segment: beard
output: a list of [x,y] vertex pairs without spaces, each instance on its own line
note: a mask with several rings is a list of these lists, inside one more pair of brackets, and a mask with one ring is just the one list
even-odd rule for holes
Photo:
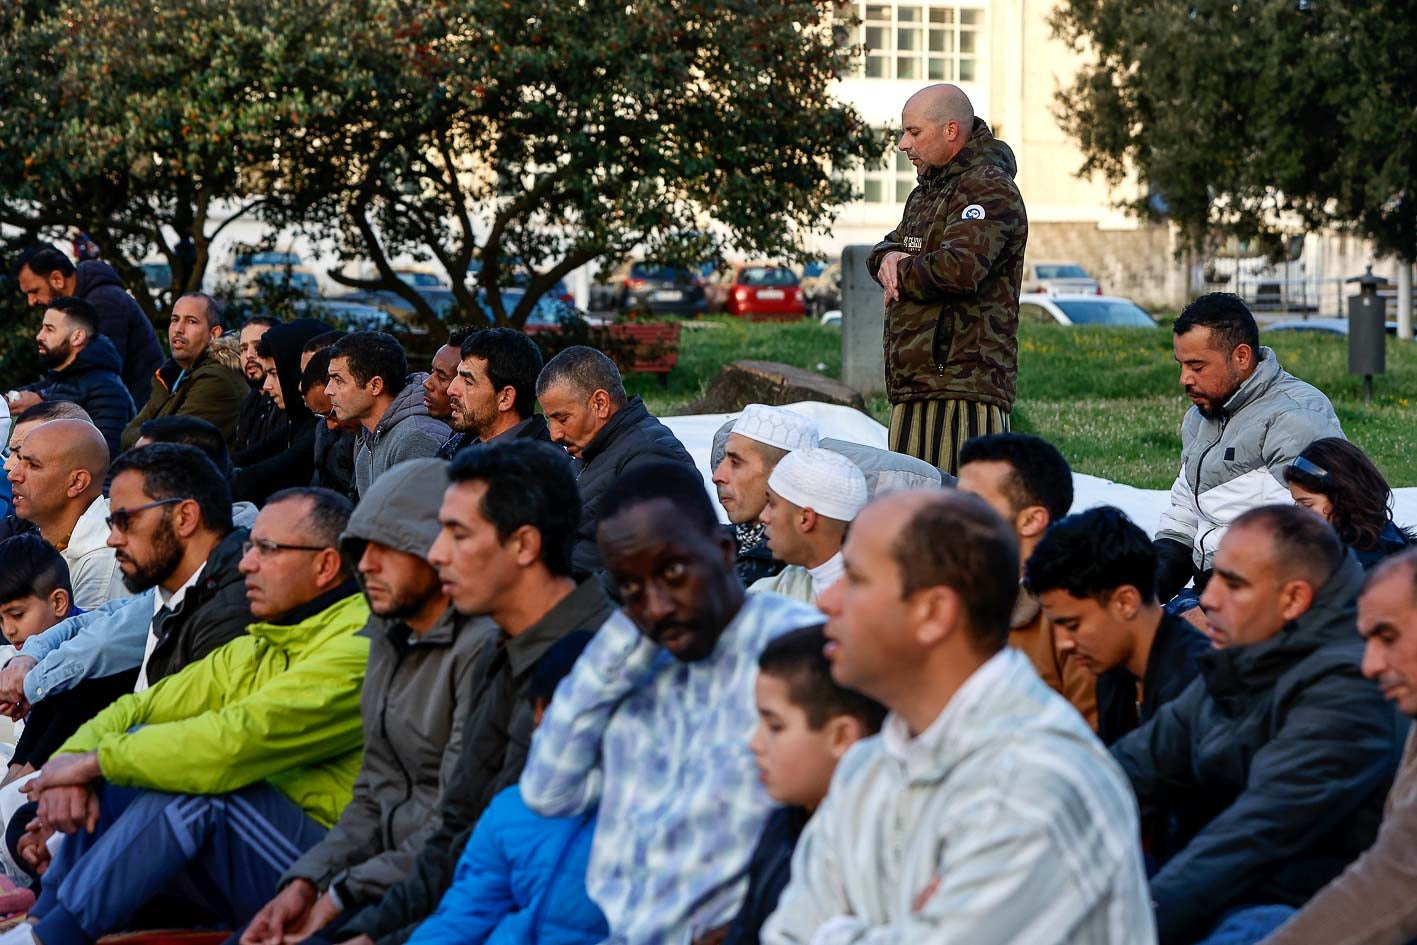
[[135,567],[132,576],[123,571],[122,580],[127,591],[135,594],[154,587],[172,575],[182,558],[183,550],[177,539],[169,519],[165,517],[152,535],[152,555],[145,561],[140,561],[123,550],[116,551],[116,556],[121,556],[120,560],[131,562]]
[[71,351],[71,346],[68,341],[62,341],[60,345],[52,348],[42,345],[37,345],[37,354],[47,368],[56,368],[69,358]]
[[474,433],[480,438],[484,438],[484,432],[492,429],[498,418],[498,413],[495,404],[488,405],[488,410],[479,413],[476,409],[469,413],[467,404],[460,402],[453,402],[452,411],[448,421],[451,428],[459,433]]

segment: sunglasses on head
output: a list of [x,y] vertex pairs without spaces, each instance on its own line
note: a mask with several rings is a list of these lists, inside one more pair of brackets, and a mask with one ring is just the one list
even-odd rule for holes
[[1302,473],[1315,478],[1325,483],[1329,483],[1332,479],[1326,470],[1302,456],[1297,456],[1292,463],[1291,467]]

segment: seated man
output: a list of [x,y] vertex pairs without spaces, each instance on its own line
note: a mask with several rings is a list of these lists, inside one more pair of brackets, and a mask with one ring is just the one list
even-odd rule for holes
[[1155,596],[1155,553],[1149,536],[1115,507],[1098,507],[1061,519],[1050,526],[1026,562],[1024,588],[1040,602],[1044,617],[1056,631],[1058,651],[1095,676],[1099,737],[1108,745],[1153,717],[1161,706],[1179,696],[1198,674],[1197,657],[1210,649],[1209,640],[1188,622],[1165,612]]
[[608,573],[620,588],[625,607],[602,627],[562,686],[536,735],[521,786],[526,806],[547,817],[568,816],[600,807],[586,885],[607,918],[611,944],[686,942],[724,928],[743,904],[747,866],[772,804],[759,781],[749,742],[756,723],[753,699],[758,657],[772,639],[791,630],[820,623],[816,610],[773,594],[746,595],[733,567],[735,543],[719,524],[699,473],[686,463],[644,463],[616,480],[604,495],[598,534]]
[[264,390],[266,365],[259,356],[259,342],[267,331],[281,322],[269,315],[254,315],[243,324],[238,335],[238,351],[242,369],[248,386],[248,391],[239,408],[236,432],[228,442],[234,464],[240,466],[269,455],[264,441],[286,425],[286,418]]
[[1035,942],[1141,945],[1154,941],[1134,803],[1120,772],[1078,714],[1040,680],[1026,656],[1007,645],[1010,613],[1016,599],[1017,543],[1011,527],[978,498],[946,489],[896,493],[873,502],[859,516],[845,545],[846,575],[821,598],[835,682],[878,699],[890,709],[880,737],[863,742],[841,761],[825,800],[808,825],[794,855],[789,883],[761,938],[772,945],[833,945],[858,942],[961,943],[984,945]]
[[152,394],[123,432],[122,446],[128,448],[138,441],[144,423],[154,418],[168,416],[187,416],[203,419],[218,429],[224,440],[232,437],[236,430],[242,398],[247,389],[243,374],[219,360],[213,350],[213,344],[222,334],[220,303],[208,295],[195,291],[182,296],[174,302],[168,329],[169,346],[173,356],[156,372]]
[[[1050,523],[1066,515],[1073,501],[1072,471],[1058,449],[1039,437],[1023,434],[1003,433],[968,439],[959,450],[959,489],[982,497],[1014,530],[1020,553],[1018,575]],[[1095,729],[1097,722],[1094,676],[1056,648],[1056,631],[1044,615],[1037,600],[1020,584],[1011,620],[1010,645],[1026,653],[1042,680],[1066,698]]]
[[45,310],[43,324],[36,338],[39,356],[49,369],[44,378],[21,389],[8,405],[12,411],[22,410],[42,401],[69,401],[83,408],[102,435],[112,455],[120,451],[122,432],[137,410],[121,376],[123,364],[118,353],[108,339],[99,334],[97,315],[89,304],[77,298],[64,297],[51,300]]
[[515,329],[495,328],[470,333],[462,340],[456,374],[448,388],[451,414],[448,422],[453,432],[438,452],[442,458],[451,459],[460,449],[474,444],[525,438],[550,441],[545,419],[535,412],[537,378],[544,364],[539,347],[525,334]]
[[361,443],[355,457],[355,487],[358,495],[363,496],[375,480],[394,464],[410,459],[436,456],[448,434],[447,424],[430,416],[424,404],[423,373],[410,375],[404,349],[392,335],[376,331],[356,331],[342,337],[332,345],[326,391],[337,419],[344,424],[357,423],[362,426]]
[[780,572],[785,563],[775,559],[767,545],[766,528],[761,519],[766,503],[769,477],[779,462],[793,450],[815,448],[819,445],[816,425],[806,417],[782,408],[760,404],[747,404],[738,418],[724,425],[715,438],[712,479],[720,503],[735,529],[738,545],[736,568],[745,585],[749,587]]
[[232,487],[236,499],[262,505],[273,492],[310,485],[313,476],[316,421],[303,400],[300,389],[302,348],[307,341],[330,330],[328,325],[316,319],[301,318],[268,329],[256,343],[256,352],[264,375],[263,390],[274,403],[282,420],[272,425],[272,431],[258,445],[232,455],[237,468]]
[[[12,418],[6,445],[7,449],[3,465],[6,488],[11,486],[8,474],[18,465],[20,449],[28,433],[43,423],[56,419],[73,419],[91,423],[90,419],[80,406],[65,401],[40,402]],[[12,491],[9,496],[10,511],[0,523],[0,540],[19,534],[35,530],[34,524],[20,518],[13,511],[13,496]]]
[[[1335,945],[1406,945],[1417,937],[1417,900],[1411,893],[1417,867],[1417,727],[1409,733],[1398,775],[1386,799],[1383,819],[1376,842],[1339,876],[1316,894],[1299,912],[1262,943],[1266,945],[1308,945],[1319,942]],[[1362,670],[1408,719],[1417,716],[1417,597],[1417,551],[1409,550],[1376,566],[1368,578],[1357,605],[1357,630],[1367,641]]]
[[461,752],[465,719],[471,708],[470,670],[495,630],[490,621],[463,616],[453,608],[426,556],[439,531],[437,516],[447,478],[446,462],[433,458],[400,463],[380,478],[355,510],[340,541],[345,559],[356,563],[373,616],[365,632],[370,640],[370,656],[361,703],[365,736],[363,760],[352,801],[326,836],[284,873],[279,894],[259,912],[242,937],[243,943],[279,945],[287,938],[303,939],[343,911],[375,902],[405,874],[424,842],[438,829],[442,800]]
[[[6,640],[15,647],[78,612],[72,605],[68,569],[60,554],[37,535],[26,534],[0,542],[0,627]],[[33,772],[85,721],[120,696],[132,690],[137,667],[100,679],[86,680],[69,690],[44,701],[29,712],[21,735],[15,746],[3,784]]]
[[777,464],[768,480],[767,499],[760,517],[765,526],[769,548],[774,558],[788,565],[776,575],[759,580],[750,589],[751,593],[773,592],[813,605],[823,591],[842,576],[841,547],[847,528],[868,499],[865,479],[860,469],[837,453],[818,448],[792,451]]
[[452,413],[449,387],[456,378],[461,359],[460,348],[471,329],[459,328],[451,331],[447,342],[436,351],[431,362],[429,372],[423,382],[423,403],[430,417],[447,423]]
[[556,641],[577,630],[596,630],[613,609],[598,579],[576,583],[571,577],[571,556],[581,515],[575,481],[563,454],[549,444],[517,440],[462,450],[447,469],[451,482],[442,496],[439,534],[427,557],[459,613],[490,617],[500,632],[480,653],[470,673],[462,743],[448,787],[441,795],[439,828],[427,839],[405,876],[380,899],[352,916],[344,914],[313,938],[336,942],[363,936],[385,945],[401,944],[416,925],[433,913],[453,878],[455,865],[471,831],[494,796],[521,778],[535,723],[526,693],[533,665]]
[[1229,925],[1253,928],[1262,920],[1245,907],[1299,906],[1336,876],[1374,840],[1408,726],[1360,672],[1363,644],[1355,629],[1355,603],[1364,572],[1327,523],[1299,506],[1260,506],[1234,519],[1214,556],[1214,573],[1201,599],[1215,650],[1199,658],[1201,677],[1147,723],[1111,746],[1145,811],[1155,811],[1178,823],[1177,836],[1158,838],[1151,851],[1163,863],[1150,881],[1161,945],[1182,945],[1212,934],[1221,941]]
[[573,467],[582,501],[582,524],[573,562],[577,575],[597,574],[604,567],[595,539],[605,492],[630,470],[647,463],[669,460],[693,469],[693,460],[673,433],[649,412],[638,395],[627,397],[619,370],[607,355],[589,346],[571,346],[558,353],[543,368],[535,385],[553,443],[563,446],[573,459]]
[[[240,924],[263,905],[281,872],[321,838],[351,798],[363,737],[358,705],[368,651],[367,638],[358,634],[369,614],[336,548],[351,509],[347,500],[322,490],[306,489],[276,493],[259,515],[241,565],[252,615],[257,619],[246,635],[142,692],[125,696],[78,731],[27,786],[43,825],[68,834],[46,873],[43,892],[32,913],[34,939],[49,945],[88,943],[115,929],[158,892],[194,897],[223,923]],[[132,869],[133,850],[142,850],[142,869]]]
[[[234,468],[223,436],[211,423],[194,416],[170,415],[151,419],[142,424],[136,447],[160,443],[190,446],[202,451],[218,471],[224,481],[230,483],[234,475]],[[248,529],[254,523],[258,510],[253,503],[243,501],[232,504],[232,519],[235,526]]]
[[37,526],[41,535],[61,552],[70,568],[75,604],[85,610],[95,609],[107,601],[127,596],[113,549],[107,545],[109,502],[102,492],[109,466],[109,452],[101,434],[92,424],[77,420],[53,420],[36,427],[26,438],[8,475],[14,490],[16,514]]
[[316,418],[313,484],[327,488],[353,498],[355,453],[359,446],[357,435],[361,428],[356,424],[341,423],[334,415],[332,405],[325,391],[329,378],[330,349],[326,347],[302,356],[304,362],[300,384],[305,404]]

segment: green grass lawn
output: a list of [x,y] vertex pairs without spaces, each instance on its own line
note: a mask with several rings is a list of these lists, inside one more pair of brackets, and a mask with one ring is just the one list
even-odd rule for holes
[[[1076,470],[1147,488],[1167,488],[1175,478],[1180,449],[1179,422],[1190,403],[1179,390],[1169,331],[1027,325],[1021,330],[1019,398],[1013,416],[1015,429],[1044,436],[1059,446]],[[1333,336],[1283,333],[1261,338],[1275,349],[1284,368],[1324,390],[1331,397],[1347,435],[1373,458],[1393,486],[1417,486],[1417,429],[1410,403],[1417,395],[1417,344],[1388,339],[1388,373],[1377,378],[1373,404],[1363,404],[1361,379],[1347,374],[1346,340]],[[749,325],[733,319],[711,319],[685,329],[679,365],[665,390],[652,377],[632,377],[628,384],[659,414],[681,413],[698,397],[723,364],[745,358],[773,360],[838,376],[841,367],[839,331],[810,323]],[[887,403],[875,397],[867,404],[874,418],[886,422]]]

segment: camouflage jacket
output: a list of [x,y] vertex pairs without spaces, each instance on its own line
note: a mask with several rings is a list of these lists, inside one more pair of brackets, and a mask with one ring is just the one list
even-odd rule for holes
[[1010,147],[993,136],[985,122],[976,118],[969,142],[947,166],[926,170],[906,202],[902,223],[874,248],[868,259],[868,269],[875,280],[884,255],[897,250],[912,255],[899,263],[900,298],[886,307],[884,340],[887,390],[891,403],[944,398],[978,401],[1011,410],[1016,394],[1018,305],[1028,224],[1023,201],[1013,179],[1018,167]]

